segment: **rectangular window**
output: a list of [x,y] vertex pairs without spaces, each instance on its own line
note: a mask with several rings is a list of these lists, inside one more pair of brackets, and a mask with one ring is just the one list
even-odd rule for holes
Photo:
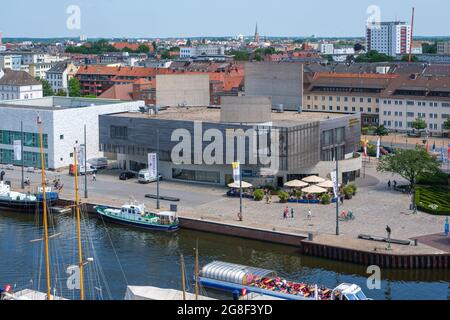
[[177,169],[173,168],[172,171],[172,178],[178,180],[191,181],[220,184],[220,174],[219,172],[207,171],[187,170],[183,169]]
[[110,137],[113,139],[127,140],[128,138],[128,134],[127,129],[129,128],[122,126],[110,126]]

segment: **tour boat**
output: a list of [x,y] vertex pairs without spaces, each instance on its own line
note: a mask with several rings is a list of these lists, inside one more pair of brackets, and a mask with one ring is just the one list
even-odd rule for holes
[[228,292],[235,294],[245,295],[251,293],[260,294],[286,300],[369,300],[362,291],[360,287],[354,284],[343,283],[334,289],[330,289],[322,286],[293,282],[278,277],[275,271],[268,270],[223,262],[215,261],[203,267],[198,276],[199,283],[205,287]]
[[146,211],[145,206],[146,205],[126,204],[120,209],[110,208],[103,206],[96,206],[95,209],[102,219],[114,223],[150,230],[173,232],[179,229],[179,221],[175,212],[167,212],[151,213]]

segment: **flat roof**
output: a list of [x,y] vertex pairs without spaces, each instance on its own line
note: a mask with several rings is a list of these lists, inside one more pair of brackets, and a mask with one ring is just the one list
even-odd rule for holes
[[19,100],[10,100],[0,101],[0,108],[4,107],[13,108],[24,109],[45,110],[50,111],[70,109],[77,108],[83,108],[87,107],[105,105],[109,105],[127,102],[130,101],[125,101],[110,99],[88,98],[66,97],[53,96],[51,97],[47,97],[35,99]]
[[[109,116],[131,118],[155,119],[164,120],[187,121],[199,121],[213,123],[220,123],[220,109],[204,107],[190,107],[189,109],[185,108],[172,107],[165,110],[161,110],[158,114],[151,115],[139,112],[127,112],[107,115]],[[316,122],[324,121],[332,119],[342,118],[349,115],[345,114],[332,113],[314,112],[304,112],[300,114],[295,111],[284,111],[282,114],[272,110],[271,118],[272,116],[271,122],[275,125],[283,127],[289,127]],[[255,125],[252,123],[248,125]]]

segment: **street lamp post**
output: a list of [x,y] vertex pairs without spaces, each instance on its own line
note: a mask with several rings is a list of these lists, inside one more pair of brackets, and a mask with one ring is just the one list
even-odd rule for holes
[[160,207],[160,191],[159,166],[159,158],[160,148],[159,133],[159,129],[157,129],[157,150],[156,161],[157,173],[156,171],[157,178],[156,176],[157,182],[157,208],[159,211]]
[[337,190],[336,209],[336,235],[339,236],[339,198],[340,194],[339,189],[339,161],[336,153],[336,178]]

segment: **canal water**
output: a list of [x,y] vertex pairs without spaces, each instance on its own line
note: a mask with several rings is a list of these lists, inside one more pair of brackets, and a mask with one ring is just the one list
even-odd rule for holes
[[[361,286],[368,297],[379,300],[450,299],[450,270],[382,270],[382,282],[380,290],[368,290],[366,269],[361,266],[299,255],[295,247],[275,245],[267,243],[186,230],[181,230],[172,234],[147,232],[105,223],[92,215],[83,219],[85,258],[94,258],[84,266],[87,298],[123,299],[127,285],[148,286],[181,289],[180,255],[184,254],[189,291],[193,292],[195,263],[194,247],[198,238],[200,266],[218,260],[274,270],[289,280],[320,284],[332,288],[344,282],[355,283]],[[35,215],[28,215],[0,211],[0,285],[10,284],[15,285],[17,290],[23,288],[32,288],[45,291],[45,266],[42,236],[41,219]],[[66,289],[69,275],[65,273],[67,266],[77,263],[77,243],[75,219],[68,215],[56,215],[50,222],[50,243],[52,286],[56,288],[56,295],[61,294],[70,299],[78,298],[79,291]],[[230,295],[202,290],[202,293],[215,298],[231,299]]]

